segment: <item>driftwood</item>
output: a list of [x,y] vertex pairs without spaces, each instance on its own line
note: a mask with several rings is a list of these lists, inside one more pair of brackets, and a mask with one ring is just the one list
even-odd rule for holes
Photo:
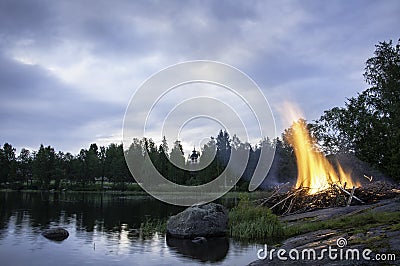
[[282,215],[305,212],[324,208],[349,206],[358,204],[371,203],[384,199],[400,196],[400,190],[396,185],[384,182],[372,182],[362,187],[352,187],[347,189],[339,184],[334,184],[329,188],[314,194],[309,194],[307,187],[297,188],[293,188],[286,192],[282,192],[282,188],[276,188],[269,197],[257,200],[256,203],[261,206],[267,206],[276,214]]

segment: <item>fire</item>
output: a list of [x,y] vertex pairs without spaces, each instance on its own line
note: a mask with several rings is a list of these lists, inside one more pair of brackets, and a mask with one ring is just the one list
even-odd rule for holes
[[359,184],[353,181],[350,175],[345,172],[339,164],[337,166],[337,172],[332,164],[328,161],[322,152],[318,150],[315,140],[309,135],[305,121],[301,119],[292,124],[292,126],[285,136],[294,149],[296,159],[297,163],[298,173],[296,188],[307,188],[309,194],[314,194],[320,191],[330,188],[334,183],[343,186],[346,182],[346,187],[358,186]]

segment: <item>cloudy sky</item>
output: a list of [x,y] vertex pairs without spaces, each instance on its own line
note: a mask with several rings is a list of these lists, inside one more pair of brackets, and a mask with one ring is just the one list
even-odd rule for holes
[[[126,108],[132,95],[149,76],[170,65],[189,60],[213,60],[232,65],[249,75],[260,87],[270,104],[277,122],[278,135],[285,126],[279,122],[279,107],[286,101],[295,102],[302,110],[307,120],[317,119],[324,110],[343,105],[345,99],[367,88],[362,76],[365,60],[373,55],[374,45],[383,40],[397,40],[400,36],[400,1],[171,1],[42,1],[0,0],[0,143],[9,142],[18,149],[24,147],[37,150],[40,144],[51,145],[56,149],[75,153],[95,142],[101,145],[107,145],[112,142],[121,142],[123,121]],[[219,125],[212,120],[209,124],[199,121],[187,128],[182,140],[189,145],[197,145],[188,132],[195,134],[203,133],[206,138],[210,133],[201,127],[217,129]]]

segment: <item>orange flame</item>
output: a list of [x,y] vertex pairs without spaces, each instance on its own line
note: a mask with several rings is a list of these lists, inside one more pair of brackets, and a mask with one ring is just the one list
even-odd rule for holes
[[[323,154],[318,149],[315,141],[308,132],[305,120],[300,119],[292,124],[292,127],[287,132],[286,137],[289,143],[293,147],[297,163],[298,175],[296,185],[297,188],[307,188],[309,194],[314,194],[318,192],[329,188],[334,184],[339,184],[343,186],[346,182],[346,187],[359,186],[359,183],[353,181],[350,175],[345,173],[341,166],[338,163],[338,171],[333,167]],[[293,108],[288,110],[292,110],[293,115]]]

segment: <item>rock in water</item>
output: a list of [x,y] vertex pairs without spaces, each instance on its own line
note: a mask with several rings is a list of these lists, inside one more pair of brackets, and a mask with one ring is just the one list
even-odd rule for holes
[[48,229],[42,233],[43,236],[51,240],[60,241],[64,240],[69,237],[69,233],[66,229],[59,227],[55,228]]
[[225,236],[227,232],[228,218],[227,210],[222,205],[213,203],[202,205],[195,205],[190,207],[178,214],[169,218],[167,222],[167,236],[179,238],[186,238],[192,239],[198,237],[206,237]]

